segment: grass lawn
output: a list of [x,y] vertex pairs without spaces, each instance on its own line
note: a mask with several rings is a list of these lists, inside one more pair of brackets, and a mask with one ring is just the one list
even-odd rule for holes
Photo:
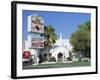
[[45,64],[33,65],[29,64],[31,65],[25,65],[24,64],[23,69],[37,69],[50,68],[58,68],[71,67],[77,67],[90,66],[90,62],[74,62],[72,63],[57,63],[49,64]]

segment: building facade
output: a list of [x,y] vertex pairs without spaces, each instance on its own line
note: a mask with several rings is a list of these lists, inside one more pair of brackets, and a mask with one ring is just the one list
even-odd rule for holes
[[[67,62],[70,55],[71,50],[72,52],[72,47],[69,41],[69,39],[62,39],[62,35],[60,32],[60,38],[56,40],[56,42],[52,48],[51,48],[49,53],[51,53],[52,57],[54,57],[56,60],[56,62],[60,62],[58,61],[63,62]],[[32,48],[31,47],[31,35],[28,35],[27,40],[24,41],[25,46],[24,47],[24,51],[30,51],[31,55],[33,55],[33,59],[34,57],[36,61],[39,61],[39,55],[41,54],[43,57],[45,53],[45,50],[43,51],[44,50],[40,51],[40,49]]]

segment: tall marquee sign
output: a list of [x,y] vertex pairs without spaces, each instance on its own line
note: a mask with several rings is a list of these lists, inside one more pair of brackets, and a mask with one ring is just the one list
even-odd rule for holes
[[[33,48],[44,48],[44,36],[39,36],[44,33],[44,22],[43,18],[37,15],[33,14],[33,15],[28,16],[28,32],[32,33],[33,34],[35,35],[31,35],[31,43],[30,47]],[[37,36],[38,36],[38,37],[37,38]]]

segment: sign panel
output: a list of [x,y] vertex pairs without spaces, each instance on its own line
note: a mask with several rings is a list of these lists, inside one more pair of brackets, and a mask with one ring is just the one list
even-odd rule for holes
[[28,32],[43,33],[44,33],[44,19],[43,21],[42,17],[36,15],[32,15],[28,17]]
[[31,40],[31,47],[34,48],[44,48],[44,38],[42,37],[37,37],[39,38],[32,37]]

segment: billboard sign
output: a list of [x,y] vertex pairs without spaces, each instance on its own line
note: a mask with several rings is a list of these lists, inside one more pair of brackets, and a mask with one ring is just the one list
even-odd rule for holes
[[37,37],[39,38],[35,37],[31,37],[31,48],[44,48],[44,38],[42,37]]
[[30,15],[32,16],[28,16],[28,32],[43,33],[44,33],[44,22],[43,18],[37,15]]

